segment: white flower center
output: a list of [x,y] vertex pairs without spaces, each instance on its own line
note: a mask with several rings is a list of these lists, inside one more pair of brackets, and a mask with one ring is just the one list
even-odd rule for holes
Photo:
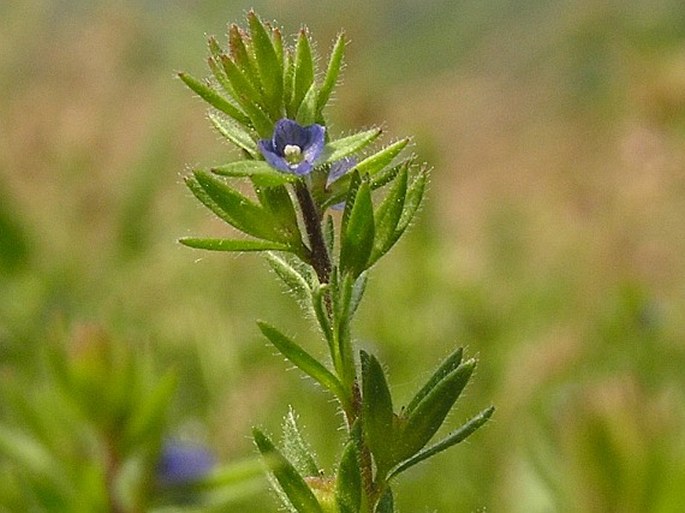
[[302,152],[301,148],[297,145],[291,145],[289,144],[285,146],[283,151],[285,160],[291,165],[299,164],[302,160]]

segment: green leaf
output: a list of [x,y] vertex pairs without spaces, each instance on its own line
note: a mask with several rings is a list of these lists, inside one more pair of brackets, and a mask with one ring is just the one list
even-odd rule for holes
[[215,251],[238,252],[275,251],[291,251],[292,248],[286,244],[276,242],[259,240],[240,240],[187,237],[179,239],[179,243],[191,248]]
[[397,230],[397,237],[399,237],[406,229],[416,214],[422,202],[425,191],[425,187],[427,180],[427,171],[423,168],[410,185],[407,192],[404,209],[401,217],[398,223]]
[[405,138],[389,145],[381,150],[359,162],[355,167],[362,175],[366,174],[373,175],[377,173],[390,164],[397,155],[407,146],[409,139]]
[[362,482],[359,457],[356,440],[351,439],[346,445],[342,454],[337,474],[336,487],[336,500],[341,513],[357,513],[360,511],[362,494]]
[[256,144],[248,132],[244,128],[214,112],[210,112],[208,117],[214,126],[219,132],[223,136],[228,140],[240,148],[244,150],[254,158],[258,158],[259,154]]
[[298,110],[294,107],[291,101],[294,86],[295,68],[295,58],[291,50],[289,48],[285,50],[284,59],[284,83],[283,96],[286,101],[286,118],[294,119]]
[[229,94],[232,98],[236,98],[236,94],[223,70],[219,67],[218,60],[221,56],[217,57],[209,57],[207,60],[208,65],[215,79],[225,92]]
[[482,411],[456,430],[451,433],[439,442],[420,451],[393,469],[388,478],[390,478],[427,459],[464,440],[488,421],[496,409],[492,406]]
[[247,49],[245,44],[244,35],[241,28],[235,24],[231,24],[228,32],[230,56],[243,73],[257,90],[261,90],[261,84],[253,57]]
[[[278,230],[270,213],[222,181],[201,170],[194,170],[193,175],[194,180],[188,178],[186,182],[193,193],[207,206],[222,219],[238,229],[252,236],[274,242],[288,243]],[[205,203],[207,196],[210,201]],[[201,191],[198,195],[198,185]]]
[[374,457],[378,476],[384,476],[393,464],[392,459],[392,448],[394,444],[394,417],[392,401],[388,385],[382,367],[375,357],[361,350],[362,386],[362,416],[364,420],[363,427],[368,447]]
[[274,48],[275,53],[280,67],[284,70],[284,47],[282,33],[278,27],[271,27],[271,31],[272,41]]
[[271,472],[290,502],[297,512],[302,513],[323,513],[322,509],[313,493],[307,485],[303,478],[289,461],[278,451],[269,438],[256,428],[253,428],[253,436],[259,451],[269,464]]
[[409,159],[405,159],[396,165],[390,168],[387,168],[372,177],[371,185],[373,190],[380,188],[392,182],[398,176],[400,172],[406,169],[408,171],[413,160],[411,156]]
[[375,513],[395,513],[394,504],[394,499],[392,491],[389,486],[381,497],[377,504],[375,509]]
[[376,235],[372,251],[369,262],[369,267],[373,264],[391,248],[398,239],[398,235],[396,229],[403,211],[408,181],[408,173],[405,167],[400,173],[395,183],[375,213]]
[[476,364],[476,360],[472,359],[463,363],[445,376],[432,388],[406,417],[407,422],[403,423],[395,454],[397,460],[401,461],[412,456],[422,448],[432,437],[442,424],[447,415],[466,385],[471,376]]
[[[305,29],[301,29],[298,36],[295,57],[295,69],[291,103],[293,111],[299,112],[301,103],[314,84],[314,60],[312,54],[309,38]],[[313,124],[316,114],[316,98],[314,98],[314,103],[311,109],[311,121],[299,121],[299,115],[298,118],[299,123]]]
[[316,105],[317,91],[316,84],[312,83],[311,87],[309,88],[300,104],[296,115],[296,119],[298,123],[304,126],[310,125],[316,121]]
[[270,266],[287,287],[289,292],[293,294],[301,305],[311,307],[312,295],[312,289],[306,277],[304,276],[284,259],[272,253],[267,253],[266,258]]
[[334,344],[334,334],[328,314],[327,309],[327,294],[330,289],[327,283],[313,290],[313,300],[312,305],[318,322],[322,332],[328,344],[330,353],[332,357],[334,365],[337,369],[339,366],[339,358],[335,356],[338,352]]
[[300,369],[334,394],[343,404],[348,404],[347,395],[339,380],[317,360],[308,353],[300,346],[280,332],[275,328],[264,322],[258,320],[258,326],[266,338],[289,360]]
[[300,474],[304,476],[318,476],[320,473],[320,468],[316,462],[313,453],[311,449],[304,439],[297,424],[296,416],[292,408],[290,408],[284,420],[283,427],[283,439],[282,450],[284,455],[293,465]]
[[404,410],[405,417],[406,416],[410,415],[416,407],[435,386],[451,372],[458,368],[462,360],[463,354],[463,348],[460,347],[447,357],[439,366],[423,387],[418,392]]
[[246,126],[251,126],[251,122],[250,118],[213,89],[186,73],[180,72],[178,75],[184,83],[204,100],[217,109],[233,118],[239,123]]
[[270,166],[267,162],[260,160],[242,160],[215,167],[211,169],[212,173],[223,176],[238,177],[250,177],[257,185],[264,186],[276,186],[288,183],[294,183],[300,179],[296,174],[281,172]]
[[283,84],[283,69],[276,52],[269,34],[259,18],[253,11],[249,11],[247,16],[250,29],[252,43],[260,79],[268,105],[268,109],[271,115],[275,119],[279,119],[281,115]]
[[367,273],[363,272],[359,276],[354,282],[351,289],[350,299],[349,314],[350,318],[354,316],[363,297],[363,295],[366,289],[367,280],[368,276]]
[[329,142],[325,145],[323,154],[322,163],[327,163],[336,161],[355,153],[361,150],[375,140],[383,131],[379,128],[376,128],[361,132]]
[[208,48],[212,57],[217,58],[223,53],[223,51],[220,46],[215,37],[211,35],[208,39],[207,44],[208,42]]
[[319,116],[320,116],[329,99],[332,92],[337,83],[343,60],[346,42],[344,33],[340,33],[337,38],[332,51],[330,57],[323,83],[320,89],[318,97],[317,110]]
[[302,242],[302,240],[297,213],[293,204],[292,199],[286,187],[282,185],[272,186],[263,186],[258,184],[258,180],[252,179],[255,184],[255,191],[262,206],[271,212],[283,232],[285,238],[291,241],[292,246],[300,246],[299,256],[306,257],[308,251]]
[[266,138],[270,137],[273,131],[274,121],[265,113],[263,109],[268,107],[268,103],[262,100],[261,93],[256,89],[252,85],[242,72],[237,66],[228,56],[222,55],[221,60],[223,67],[233,92],[233,96],[251,120],[252,124],[261,137]]
[[335,226],[333,218],[331,215],[327,215],[325,224],[323,227],[323,231],[324,241],[329,254],[334,254],[335,242],[336,239],[335,234]]
[[346,222],[342,227],[340,261],[343,272],[349,273],[356,278],[366,269],[374,244],[375,228],[373,208],[369,183],[363,180],[357,191],[350,191],[355,195],[347,200],[345,216]]

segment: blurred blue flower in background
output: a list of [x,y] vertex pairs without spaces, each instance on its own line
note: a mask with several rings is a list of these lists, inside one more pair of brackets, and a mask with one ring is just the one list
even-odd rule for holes
[[259,141],[259,148],[268,163],[278,170],[303,176],[310,173],[316,161],[323,151],[325,130],[323,126],[315,124],[304,127],[292,120],[283,118],[276,123],[272,139],[264,139]]
[[170,440],[165,443],[162,449],[157,467],[157,477],[160,483],[165,486],[187,484],[201,479],[211,471],[215,464],[215,458],[206,448],[200,445],[176,440]]

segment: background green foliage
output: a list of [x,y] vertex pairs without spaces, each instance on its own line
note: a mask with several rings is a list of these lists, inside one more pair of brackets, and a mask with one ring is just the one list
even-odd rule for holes
[[[469,443],[405,474],[396,499],[401,511],[426,511],[426,503],[440,511],[577,512],[679,512],[685,509],[685,315],[685,172],[685,6],[676,0],[573,2],[474,0],[421,2],[379,0],[331,3],[296,0],[289,2],[252,2],[264,19],[278,19],[287,35],[307,23],[323,57],[341,26],[349,34],[348,67],[329,118],[340,133],[384,120],[389,135],[416,133],[416,150],[435,167],[424,212],[407,238],[371,274],[369,292],[359,314],[357,334],[393,370],[390,378],[401,405],[428,375],[435,361],[460,344],[481,356],[476,378],[466,392],[457,424],[484,403],[499,406],[495,420]],[[177,237],[199,233],[225,236],[225,229],[194,202],[179,179],[188,166],[212,166],[230,160],[204,116],[205,108],[174,76],[173,70],[186,69],[199,77],[205,73],[205,31],[223,38],[227,21],[243,21],[246,6],[230,1],[102,2],[35,0],[0,5],[0,420],[27,429],[15,412],[17,396],[39,409],[47,400],[38,384],[49,381],[38,354],[65,326],[74,345],[86,331],[101,330],[152,357],[159,375],[176,368],[179,391],[169,414],[173,433],[206,440],[225,464],[255,453],[248,436],[252,424],[274,433],[291,402],[325,466],[341,444],[324,437],[331,427],[319,424],[334,407],[266,348],[253,319],[260,317],[300,331],[299,312],[258,257],[194,252],[175,243]],[[245,498],[234,510],[273,511],[275,502]],[[0,488],[0,507],[12,508],[12,492]]]

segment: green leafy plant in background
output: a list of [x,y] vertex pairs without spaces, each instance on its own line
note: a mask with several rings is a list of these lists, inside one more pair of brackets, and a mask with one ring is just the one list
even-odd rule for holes
[[147,348],[124,343],[99,329],[81,328],[72,336],[57,334],[36,355],[36,370],[4,376],[3,385],[2,417],[0,427],[0,511],[77,512],[108,511],[114,513],[133,513],[147,511],[196,511],[199,505],[220,509],[240,498],[263,488],[262,467],[256,458],[221,466],[217,465],[208,450],[200,445],[173,439],[169,419],[169,409],[175,393],[177,379],[173,369],[160,375],[154,362],[154,353]]
[[393,485],[397,475],[467,438],[487,421],[495,409],[487,408],[437,442],[431,442],[469,381],[477,362],[458,349],[444,360],[406,406],[395,408],[384,368],[375,356],[355,347],[351,324],[364,295],[368,270],[394,246],[411,223],[423,200],[428,172],[426,166],[404,154],[408,137],[371,150],[382,131],[376,127],[338,138],[331,134],[324,113],[341,71],[346,43],[345,34],[338,35],[323,73],[317,69],[312,42],[306,29],[300,31],[293,46],[287,45],[278,27],[263,22],[253,11],[247,14],[248,29],[230,25],[226,50],[213,38],[208,39],[211,80],[203,81],[181,72],[179,78],[212,107],[208,118],[221,135],[240,149],[243,159],[209,169],[194,169],[185,182],[195,197],[213,213],[243,235],[226,239],[186,237],[180,243],[196,249],[234,252],[263,251],[270,266],[317,326],[328,352],[328,359],[320,360],[267,321],[258,321],[259,329],[280,353],[334,397],[343,413],[346,440],[336,468],[330,473],[322,470],[300,432],[293,412],[286,417],[282,445],[278,446],[260,429],[253,430],[254,442],[267,463],[271,481],[286,510],[301,513],[394,512]]

